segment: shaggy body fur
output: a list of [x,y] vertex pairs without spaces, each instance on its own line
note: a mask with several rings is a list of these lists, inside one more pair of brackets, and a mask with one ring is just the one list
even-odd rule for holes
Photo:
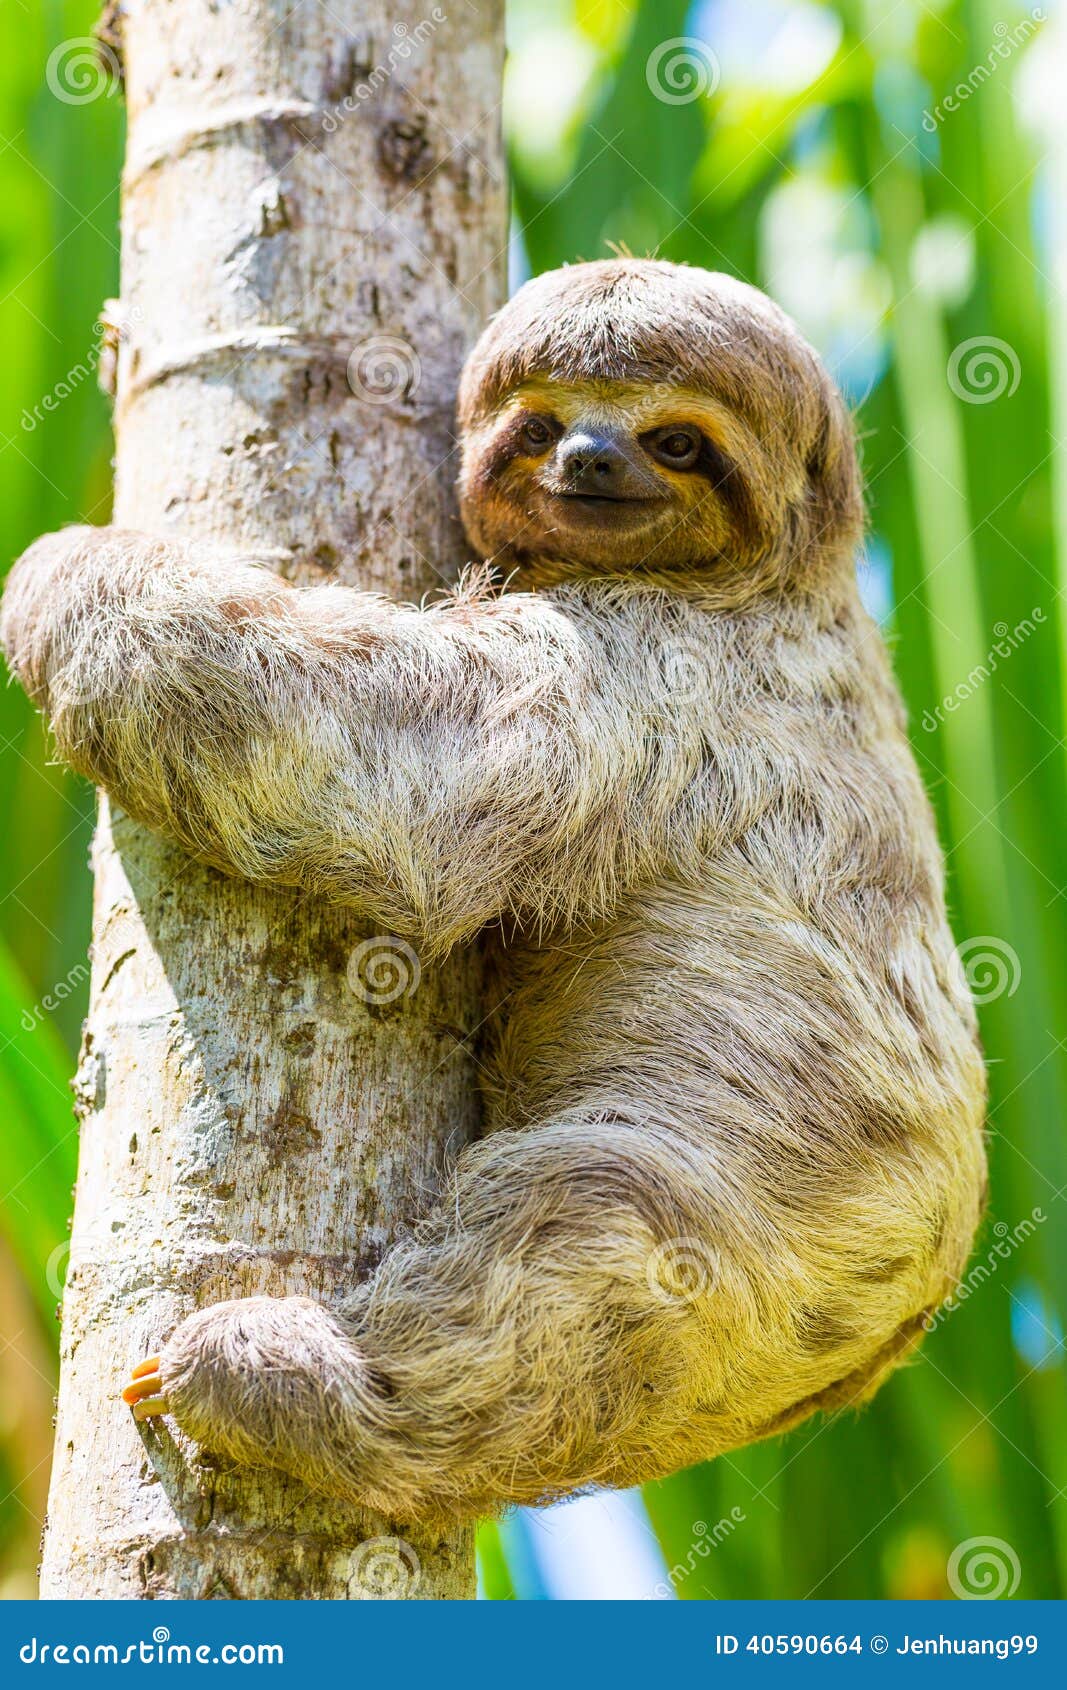
[[[462,1154],[446,1199],[339,1309],[262,1298],[216,1306],[185,1321],[163,1351],[164,1388],[180,1425],[240,1460],[273,1463],[399,1517],[472,1515],[590,1485],[641,1482],[867,1395],[911,1346],[960,1273],[984,1200],[983,1077],[971,1007],[944,914],[940,855],[880,637],[858,602],[852,561],[862,513],[848,417],[815,356],[770,302],[723,277],[621,260],[576,268],[528,285],[487,331],[463,379],[463,510],[473,541],[512,577],[504,594],[476,574],[434,608],[403,607],[341,588],[292,589],[255,564],[140,535],[75,529],[39,542],[16,568],[3,603],[3,641],[17,674],[50,715],[60,754],[137,817],[226,871],[347,901],[430,957],[477,940],[492,951],[494,1018],[485,1139]],[[521,446],[531,406],[567,429],[575,417],[628,425],[635,471],[663,496],[635,513],[570,509],[554,458]],[[689,477],[645,462],[638,444],[681,416],[701,433],[702,460]]]

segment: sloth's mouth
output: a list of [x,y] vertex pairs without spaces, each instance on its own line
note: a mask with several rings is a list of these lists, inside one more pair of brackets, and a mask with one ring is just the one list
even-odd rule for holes
[[595,494],[575,491],[566,491],[552,495],[557,501],[572,510],[595,512],[600,514],[632,512],[637,515],[648,507],[660,505],[663,501],[658,497],[646,495]]

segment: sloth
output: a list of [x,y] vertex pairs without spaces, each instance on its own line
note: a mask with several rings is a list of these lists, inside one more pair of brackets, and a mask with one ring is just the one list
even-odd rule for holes
[[335,585],[294,588],[255,561],[171,538],[77,527],[38,541],[14,569],[3,604],[2,639],[14,672],[50,718],[59,754],[136,818],[224,872],[345,902],[431,960],[473,943],[486,948],[494,984],[484,1135],[460,1154],[443,1197],[335,1307],[302,1298],[233,1300],[193,1313],[138,1370],[124,1395],[139,1419],[168,1412],[194,1440],[241,1463],[276,1466],[394,1518],[445,1522],[657,1477],[866,1399],[915,1345],[959,1277],[985,1200],[984,1074],[971,1002],[946,920],[941,856],[884,646],[858,595],[854,555],[864,527],[861,481],[849,412],[823,366],[788,318],[759,291],[719,273],[630,258],[575,265],[528,282],[488,326],[460,382],[461,508],[470,545],[484,561],[441,600],[413,607]]

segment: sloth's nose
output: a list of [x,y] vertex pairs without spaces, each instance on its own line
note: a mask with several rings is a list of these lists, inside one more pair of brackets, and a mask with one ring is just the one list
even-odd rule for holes
[[631,464],[619,441],[608,433],[583,429],[572,432],[562,440],[558,449],[558,466],[568,492],[607,497],[625,496],[629,491]]

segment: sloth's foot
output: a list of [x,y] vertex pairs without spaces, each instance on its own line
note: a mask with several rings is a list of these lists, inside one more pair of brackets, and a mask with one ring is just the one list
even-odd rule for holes
[[169,1404],[165,1395],[160,1370],[160,1357],[155,1355],[145,1359],[133,1368],[130,1382],[123,1390],[122,1399],[133,1408],[134,1417],[140,1421],[169,1412]]

